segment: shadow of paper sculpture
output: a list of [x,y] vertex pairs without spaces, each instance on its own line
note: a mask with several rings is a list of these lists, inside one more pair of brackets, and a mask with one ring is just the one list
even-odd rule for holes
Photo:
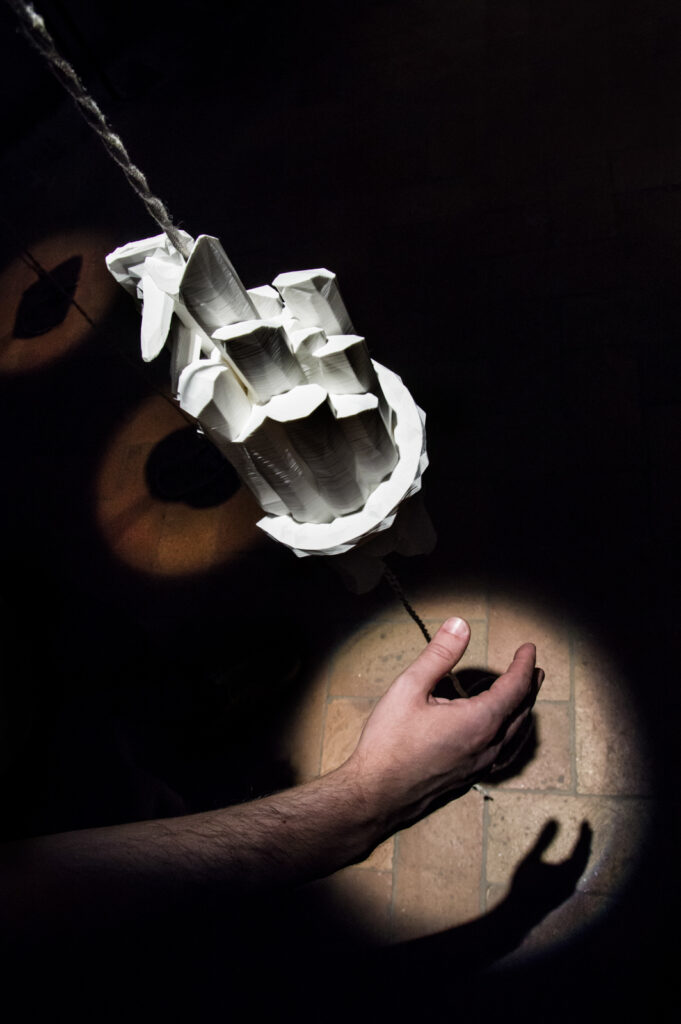
[[13,337],[22,339],[35,338],[46,334],[64,322],[74,299],[83,263],[82,255],[75,255],[63,261],[46,275],[40,277],[23,292],[17,311],[13,331]]
[[436,538],[421,502],[411,500],[421,488],[421,477],[426,467],[425,418],[399,377],[370,358],[365,339],[355,333],[333,273],[325,269],[280,274],[271,284],[246,290],[217,238],[202,235],[195,241],[182,232],[191,254],[186,261],[164,234],[121,246],[106,258],[112,276],[142,305],[141,346],[144,360],[153,360],[166,345],[170,351],[171,387],[181,406],[232,464],[266,513],[257,525],[299,555],[330,555],[351,588],[366,591],[379,580],[383,568],[377,560],[392,551],[413,554],[430,551]]

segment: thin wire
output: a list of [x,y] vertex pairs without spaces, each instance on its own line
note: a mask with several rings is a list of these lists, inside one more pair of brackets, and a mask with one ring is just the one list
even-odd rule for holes
[[24,0],[6,0],[17,16],[23,32],[30,42],[46,60],[52,72],[75,102],[82,116],[100,139],[108,153],[122,170],[132,188],[142,200],[148,212],[168,236],[175,247],[185,258],[189,257],[190,249],[173,222],[163,202],[151,192],[146,176],[132,161],[122,140],[112,129],[98,105],[88,93],[72,65],[60,55],[42,17],[37,13],[32,5]]

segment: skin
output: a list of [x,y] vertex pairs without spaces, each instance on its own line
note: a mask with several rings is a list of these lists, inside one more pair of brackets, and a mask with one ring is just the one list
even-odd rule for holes
[[503,760],[503,751],[525,723],[544,678],[543,670],[535,668],[536,651],[532,643],[520,646],[507,670],[488,691],[467,700],[450,700],[432,695],[436,684],[462,658],[470,638],[470,628],[463,619],[453,618],[446,621],[418,658],[397,678],[376,707],[365,728],[357,748],[345,767],[353,767],[359,785],[368,795],[377,815],[384,817],[389,831],[402,827],[423,815],[434,802],[445,794],[465,790],[490,770],[496,761]]
[[437,682],[462,658],[471,634],[464,619],[448,619],[414,663],[395,680],[369,718],[355,752],[340,768],[307,784],[242,805],[199,814],[53,835],[6,845],[0,852],[0,904],[12,943],[22,936],[30,941],[71,930],[79,934],[96,925],[124,923],[174,908],[213,906],[223,898],[226,905],[268,891],[285,889],[323,876],[365,858],[377,844],[398,829],[414,822],[448,794],[459,795],[490,770],[529,714],[545,674],[535,667],[535,647],[525,643],[518,649],[507,671],[485,692],[469,699],[450,701],[432,695]]

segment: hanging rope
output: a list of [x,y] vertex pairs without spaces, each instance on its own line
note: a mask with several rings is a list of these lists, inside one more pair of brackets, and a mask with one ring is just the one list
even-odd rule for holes
[[39,278],[49,283],[50,287],[67,301],[89,325],[97,331],[98,335],[112,352],[136,373],[152,391],[162,398],[178,412],[190,427],[197,428],[196,421],[180,407],[178,403],[152,381],[140,366],[138,361],[125,354],[111,336],[105,332],[101,324],[97,323],[84,308],[54,277],[40,262],[24,243],[17,231],[4,215],[0,213],[0,221],[8,233],[12,236],[19,251],[19,257]]
[[389,585],[403,605],[407,612],[419,627],[427,642],[431,641],[431,635],[423,621],[409,602],[396,575],[388,566],[384,565],[384,570],[383,575]]
[[[18,17],[22,30],[30,42],[46,60],[52,72],[74,101],[82,116],[100,139],[108,153],[121,169],[132,188],[142,200],[151,216],[166,234],[176,248],[185,258],[189,258],[189,248],[175,226],[163,202],[151,192],[146,176],[132,161],[122,140],[112,129],[96,102],[88,93],[72,65],[60,55],[43,19],[30,3],[20,0],[6,0]],[[395,573],[384,564],[384,577],[410,616],[418,626],[427,642],[431,640],[430,632],[407,598]],[[22,247],[24,259],[38,275],[52,280],[49,274],[23,245]],[[454,673],[450,672],[449,676],[459,696],[466,697],[466,693]],[[89,323],[94,324],[86,312],[69,295],[69,300]],[[166,395],[162,396],[175,405]]]
[[151,192],[146,176],[132,161],[120,137],[114,132],[94,99],[89,95],[72,65],[60,55],[43,19],[30,4],[21,0],[7,0],[17,16],[23,31],[30,42],[47,61],[51,71],[74,100],[81,114],[100,139],[109,154],[120,167],[133,189],[142,200],[151,216],[167,235],[175,247],[186,259],[189,255],[189,248],[174,224],[163,202]]
[[[399,580],[396,575],[388,566],[383,563],[383,575],[386,581],[394,592],[403,605],[406,611],[419,627],[426,641],[430,642],[431,638],[431,634],[422,620],[408,600]],[[468,697],[468,695],[453,671],[451,671],[447,674],[450,679],[456,691],[460,697]]]
[[[74,68],[60,55],[43,19],[30,3],[19,0],[6,0],[17,16],[24,35],[46,60],[51,71],[73,99],[82,116],[100,139],[108,153],[122,169],[128,182],[144,203],[149,213],[186,259],[189,255],[188,246],[175,226],[163,202],[151,192],[146,176],[132,161],[122,140],[112,129],[96,102],[87,92]],[[23,243],[19,241],[21,259],[40,277],[49,281],[51,286],[65,298],[92,327],[97,325],[82,306],[60,286]],[[195,427],[195,422],[174,401],[143,374],[136,362],[126,356],[115,344],[111,343],[112,350],[138,373],[154,391],[176,409],[187,423]]]

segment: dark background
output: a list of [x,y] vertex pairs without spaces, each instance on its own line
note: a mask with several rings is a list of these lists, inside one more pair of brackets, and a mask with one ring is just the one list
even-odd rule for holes
[[[656,752],[657,825],[638,875],[614,916],[578,944],[508,979],[510,1019],[573,1019],[625,1008],[647,991],[668,991],[668,944],[661,927],[676,917],[678,666],[678,498],[681,239],[681,8],[670,0],[479,0],[259,5],[167,2],[161,26],[154,4],[69,2],[39,5],[56,37],[180,226],[220,237],[247,287],[264,283],[285,269],[324,265],[337,272],[353,320],[378,359],[400,374],[429,418],[428,506],[440,538],[434,555],[400,565],[404,580],[475,574],[516,591],[553,595],[555,606],[600,636],[630,678],[642,730]],[[112,423],[149,391],[144,378],[94,337],[76,353],[36,374],[0,379],[3,426],[3,603],[6,704],[28,727],[4,777],[6,837],[125,818],[135,812],[116,788],[64,799],[66,780],[81,777],[86,748],[64,760],[58,798],[45,784],[46,750],[80,715],[103,714],[97,698],[134,669],[135,695],[168,708],[158,680],[172,670],[180,720],[186,709],[192,640],[207,636],[204,675],[209,675],[225,646],[241,671],[264,617],[275,613],[277,664],[323,650],[343,624],[360,622],[378,598],[347,595],[322,565],[295,561],[272,545],[192,581],[153,581],[117,565],[92,526],[90,482]],[[0,167],[4,265],[43,236],[75,227],[106,227],[123,243],[158,230],[4,8],[0,9],[4,152]],[[207,763],[167,767],[164,780],[193,809],[288,783],[287,768],[262,756],[277,716],[220,755],[230,768],[217,790]],[[135,354],[137,318],[122,296],[105,327],[125,353]],[[438,965],[424,1004],[431,1015],[456,1003]],[[263,693],[274,670],[260,656],[253,668]],[[290,598],[313,618],[306,633]],[[97,375],[97,399],[86,390]]]

